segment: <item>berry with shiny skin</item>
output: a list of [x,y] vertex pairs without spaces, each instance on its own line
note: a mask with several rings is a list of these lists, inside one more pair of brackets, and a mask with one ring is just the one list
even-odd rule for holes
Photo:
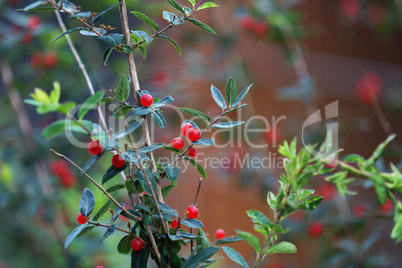
[[177,137],[173,139],[172,143],[172,147],[178,150],[182,148],[183,148],[184,144],[184,142],[181,138]]
[[80,212],[77,216],[77,222],[81,224],[85,224],[87,222],[87,218]]
[[223,239],[225,236],[225,231],[222,229],[218,229],[217,231],[216,229],[215,235],[217,239]]
[[140,238],[136,238],[131,241],[130,245],[134,252],[135,251],[140,251],[143,247],[143,242]]
[[193,205],[189,205],[191,206],[188,206],[186,210],[187,216],[188,218],[192,218],[193,219],[197,218],[199,212],[197,208]]
[[119,168],[123,166],[124,166],[125,162],[125,160],[121,158],[119,154],[117,154],[113,156],[112,159],[112,165],[117,168]]
[[171,225],[172,228],[175,229],[176,229],[179,224],[179,227],[180,229],[181,227],[181,223],[180,225],[178,221],[178,219],[173,219]]
[[182,135],[187,136],[187,133],[189,129],[193,128],[193,125],[190,123],[184,123],[183,125],[182,123],[181,130]]
[[144,94],[140,97],[140,101],[141,105],[142,105],[146,107],[150,106],[153,102],[153,97],[149,94]]
[[91,141],[88,146],[88,149],[91,154],[96,155],[100,154],[102,151],[102,147],[99,143],[99,141]]
[[193,142],[197,141],[200,138],[201,134],[199,129],[197,128],[192,128],[188,130],[187,133],[188,138]]
[[196,156],[198,152],[197,153],[197,149],[193,148],[190,148],[188,152],[189,156],[194,157]]

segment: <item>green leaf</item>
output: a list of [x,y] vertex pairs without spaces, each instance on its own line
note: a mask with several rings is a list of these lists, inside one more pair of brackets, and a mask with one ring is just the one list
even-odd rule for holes
[[381,204],[385,204],[386,199],[387,195],[387,189],[384,181],[380,174],[379,175],[376,171],[375,173],[373,172],[372,176],[369,178],[373,183],[377,196],[378,199]]
[[162,195],[164,199],[166,198],[174,187],[173,185],[169,185],[162,188]]
[[144,162],[149,161],[149,157],[139,152],[137,156],[137,153],[133,150],[128,150],[120,154],[120,157],[126,161],[127,162],[133,163],[137,163],[137,165],[139,161],[138,156],[140,157],[141,162]]
[[198,252],[197,254],[193,255],[192,255],[183,263],[181,268],[197,267],[200,264],[206,261],[215,254],[222,248],[219,247],[208,247]]
[[369,167],[373,165],[379,158],[383,152],[385,148],[396,136],[395,134],[391,135],[384,141],[384,142],[379,145],[373,153],[373,154],[366,162],[364,166],[365,167]]
[[148,114],[152,112],[152,109],[148,107],[145,107],[141,106],[136,108],[135,108],[133,112],[133,115],[136,116],[143,116]]
[[258,224],[266,228],[268,228],[270,223],[269,222],[269,221],[264,214],[256,210],[248,210],[247,213],[249,217],[250,217],[253,222],[254,223]]
[[145,205],[137,204],[136,204],[135,208],[138,210],[142,210],[142,211],[151,213],[150,209],[146,206]]
[[111,179],[119,173],[125,170],[128,166],[127,162],[126,164],[119,168],[117,168],[112,165],[110,166],[102,178],[102,185]]
[[170,96],[167,96],[157,101],[154,106],[157,108],[159,108],[169,104],[174,101],[174,98]]
[[193,8],[195,7],[196,1],[197,0],[190,0],[188,1],[192,4]]
[[177,218],[178,216],[176,212],[173,208],[171,208],[165,204],[162,203],[158,201],[158,203],[160,210],[164,212],[170,216],[174,218]]
[[296,207],[299,209],[310,211],[314,210],[321,202],[323,199],[323,197],[319,196],[314,196],[312,197],[301,204],[300,204]]
[[80,30],[80,34],[86,36],[97,37],[100,36],[93,31],[95,31],[102,35],[106,34],[107,33],[106,29],[99,28],[95,27],[93,27],[92,30],[88,28],[87,30]]
[[391,233],[391,238],[397,240],[397,243],[401,241],[402,241],[402,205],[401,201],[398,201],[395,205],[394,225],[394,226]]
[[59,35],[51,41],[48,43],[50,44],[54,42],[58,39],[74,31],[81,30],[86,30],[89,28],[81,27],[77,27],[66,31]]
[[122,47],[122,51],[127,54],[131,54],[132,52],[132,48],[131,47],[127,45],[123,45]]
[[90,158],[84,166],[81,171],[81,175],[85,173],[90,167],[92,167],[93,163],[94,165],[96,161],[103,155],[105,151],[104,150],[99,154],[95,155]]
[[201,119],[209,123],[211,120],[209,116],[201,112],[190,108],[180,107],[179,109],[184,112],[190,115]]
[[111,34],[110,34],[98,37],[98,38],[106,43],[115,47],[119,47],[123,42],[124,44],[123,35],[124,34],[113,33]]
[[75,14],[69,16],[70,20],[72,18],[87,18],[91,17],[92,13],[93,12],[87,11],[89,12],[82,12]]
[[142,153],[147,153],[153,151],[162,147],[166,144],[162,143],[157,143],[146,147],[140,148],[138,151]]
[[261,245],[257,237],[256,237],[252,234],[251,233],[237,230],[236,231],[239,237],[243,239],[243,240],[249,244],[255,249],[257,253],[260,253],[261,251]]
[[166,0],[166,2],[167,2],[173,7],[179,11],[183,13],[184,13],[184,11],[180,5],[174,0]]
[[132,11],[131,13],[144,22],[150,26],[157,31],[159,30],[159,27],[154,21],[144,14],[140,12],[136,11]]
[[160,111],[154,110],[153,111],[151,114],[151,115],[159,127],[164,128],[166,125],[166,121],[164,117]]
[[169,233],[168,235],[170,240],[173,241],[178,241],[183,240],[183,238],[180,234],[176,235],[172,234]]
[[209,26],[198,20],[194,18],[189,18],[188,21],[189,21],[195,25],[208,32],[212,34],[217,35],[217,33]]
[[182,219],[180,223],[185,226],[187,226],[191,228],[200,228],[204,227],[203,223],[200,221],[195,219],[189,218],[183,220]]
[[75,228],[69,235],[66,239],[65,242],[65,246],[64,244],[65,249],[67,249],[71,242],[88,226],[88,223],[85,223]]
[[128,135],[134,131],[142,124],[143,120],[144,119],[140,119],[129,125],[127,129],[124,129],[114,134],[113,133],[112,139],[113,139],[117,140],[122,138]]
[[251,84],[238,95],[234,103],[233,102],[233,107],[235,107],[240,104],[241,100],[242,101],[249,91],[252,85],[253,84]]
[[67,115],[70,111],[72,109],[77,105],[73,102],[66,102],[61,104],[57,107],[57,111],[65,115]]
[[230,109],[235,102],[237,95],[237,87],[234,79],[232,78],[231,78],[227,81],[226,85],[225,90],[226,99]]
[[179,150],[167,145],[163,145],[165,146],[162,146],[162,150],[163,149],[175,152],[175,153],[180,154],[180,150]]
[[211,138],[208,138],[204,139],[200,139],[194,142],[191,142],[196,145],[207,146],[214,146],[215,144],[215,139]]
[[98,20],[106,13],[116,6],[120,4],[122,2],[119,2],[111,6],[99,14],[94,17],[92,21],[92,23],[94,23]]
[[[135,173],[137,178],[141,184],[141,185],[146,192],[146,193],[150,195],[152,194],[147,182],[145,176],[141,171],[137,170]],[[149,180],[154,193],[156,192],[156,183],[155,178],[153,174],[150,170],[146,169],[145,169],[147,177]]]
[[215,245],[219,245],[224,244],[232,243],[240,241],[243,241],[241,240],[243,239],[238,236],[232,236],[234,237],[229,237],[217,240],[215,243]]
[[120,241],[117,247],[118,252],[126,255],[130,253],[131,249],[131,248],[130,244],[133,239],[134,238],[129,235],[125,236],[120,240]]
[[197,8],[197,11],[208,8],[214,7],[218,7],[219,6],[212,2],[207,2],[201,5],[201,6]]
[[196,242],[197,248],[202,249],[200,250],[207,248],[211,246],[210,242],[204,231],[200,228],[199,227],[197,234]]
[[142,55],[143,55],[143,59],[146,59],[147,55],[147,53],[144,47],[140,46],[137,47],[139,48]]
[[91,190],[90,190],[87,188],[85,188],[81,197],[80,202],[80,211],[83,216],[88,217],[92,212],[94,208],[95,204],[95,197]]
[[180,230],[179,235],[180,233],[180,236],[184,237],[182,238],[194,239],[198,238],[197,235],[193,234]]
[[79,237],[83,236],[94,228],[96,227],[93,225],[90,226],[88,226],[80,232],[77,236],[78,237]]
[[225,246],[223,247],[222,248],[226,255],[232,260],[237,263],[244,268],[248,268],[249,267],[245,260],[244,259],[241,255],[240,253],[239,253],[235,250],[229,247]]
[[174,46],[180,56],[181,54],[181,50],[179,46],[175,41],[168,37],[164,35],[161,34],[157,36],[163,38],[167,40]]
[[130,83],[128,77],[125,75],[123,75],[120,80],[116,91],[116,100],[122,102],[126,100],[129,96],[130,92]]
[[43,5],[47,5],[49,3],[46,1],[37,1],[35,2],[30,4],[23,9],[24,12],[27,12],[32,10]]
[[283,241],[273,246],[268,248],[265,253],[266,255],[270,254],[283,253],[290,253],[288,254],[296,253],[297,251],[296,246],[289,242],[287,242]]
[[143,41],[144,41],[148,44],[149,43],[154,39],[152,38],[150,38],[148,34],[144,31],[135,30],[137,31],[135,31],[131,30],[131,33],[135,35],[135,36],[139,38]]
[[82,104],[82,105],[78,113],[78,117],[81,121],[84,117],[89,111],[97,106],[104,95],[104,93],[103,91],[99,91],[92,95]]
[[106,189],[106,190],[108,193],[112,193],[125,188],[124,184],[116,184],[118,185],[114,185]]
[[102,242],[111,235],[115,232],[116,228],[116,224],[112,224],[114,225],[109,226],[104,234],[101,239],[100,242]]
[[217,104],[222,110],[226,110],[227,108],[226,102],[221,93],[215,86],[211,85],[211,93],[213,98]]
[[169,181],[172,183],[176,181],[180,173],[180,169],[178,167],[174,167],[166,166],[165,170]]
[[245,121],[231,121],[229,122],[217,123],[213,125],[213,127],[218,128],[232,128],[245,123],[243,122]]
[[132,251],[131,262],[131,268],[142,268],[147,267],[149,252],[147,247],[143,247],[143,249],[139,251]]
[[113,203],[114,202],[110,199],[108,199],[106,203],[100,208],[93,218],[93,221],[97,221],[100,218],[108,211],[110,207]]
[[188,161],[194,166],[201,175],[203,177],[206,179],[207,178],[207,174],[204,168],[193,159],[189,158],[185,158],[187,157],[183,158]]

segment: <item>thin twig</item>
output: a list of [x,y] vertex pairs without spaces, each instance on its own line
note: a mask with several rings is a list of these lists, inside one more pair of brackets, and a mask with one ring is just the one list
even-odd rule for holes
[[[199,181],[199,182],[196,193],[193,204],[193,206],[196,206],[197,201],[200,190],[202,183],[203,178],[201,177]],[[194,245],[193,240],[190,240],[191,247],[191,251],[195,250],[194,249]],[[193,228],[190,228],[190,233],[193,234]]]
[[[91,177],[85,172],[82,174],[86,177],[100,190],[113,202],[123,211],[133,218],[139,221],[143,220],[139,217],[132,214],[128,211],[117,201],[100,185]],[[82,169],[76,164],[71,160],[64,155],[59,153],[52,149],[50,149],[50,152],[61,158],[62,158],[68,162],[81,172],[82,172]]]

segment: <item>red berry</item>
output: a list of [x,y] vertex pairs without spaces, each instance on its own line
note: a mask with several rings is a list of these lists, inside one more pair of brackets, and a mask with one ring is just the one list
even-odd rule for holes
[[268,25],[264,22],[260,22],[254,25],[253,33],[258,37],[261,38],[265,37],[268,33]]
[[57,63],[57,55],[55,54],[56,53],[50,52],[43,55],[43,67],[46,69],[50,69],[54,68],[54,67]]
[[146,107],[150,106],[153,102],[153,99],[151,95],[149,94],[144,94],[140,97],[140,101],[141,105],[142,105]]
[[65,174],[59,177],[60,180],[62,185],[66,188],[70,188],[74,186],[75,184],[75,177],[71,172],[67,174]]
[[32,41],[33,37],[31,33],[29,32],[28,32],[24,34],[22,38],[22,42],[25,44],[28,44]]
[[33,53],[30,59],[30,63],[33,68],[39,68],[41,66],[42,62],[42,56],[39,52],[35,52],[34,55]]
[[366,103],[367,104],[372,104],[374,98],[378,98],[380,92],[381,86],[381,80],[379,76],[375,73],[373,72],[368,72],[362,77],[358,80],[357,85],[357,94],[360,100]]
[[171,78],[170,80],[169,74],[165,71],[157,71],[152,77],[152,85],[155,87],[160,88],[164,88],[168,86],[170,82]]
[[319,221],[315,221],[310,224],[308,232],[309,232],[310,237],[318,237],[323,233],[324,229],[324,225]]
[[197,128],[192,128],[188,130],[187,133],[189,139],[194,142],[198,140],[200,138],[201,134],[199,129]]
[[268,144],[272,144],[274,147],[277,144],[280,138],[280,134],[281,134],[278,128],[277,127],[273,127],[268,130],[266,134],[266,139]]
[[179,224],[179,228],[181,228],[181,223],[180,225],[178,221],[178,219],[173,219],[171,225],[172,228],[175,229],[177,228],[178,224]]
[[77,216],[77,222],[81,224],[85,224],[87,222],[87,218],[80,212]]
[[198,152],[197,153],[197,149],[193,148],[190,148],[188,152],[189,156],[193,157],[197,157],[196,156]]
[[125,160],[121,158],[119,154],[117,154],[113,156],[112,159],[112,163],[114,167],[119,168],[123,166],[124,166],[125,162]]
[[334,184],[325,182],[325,183],[319,186],[316,192],[317,195],[323,196],[324,199],[323,200],[327,201],[332,200],[336,197],[337,193],[337,190]]
[[393,204],[391,200],[387,198],[384,204],[381,204],[380,208],[380,212],[383,214],[387,214],[388,213],[392,210],[393,206]]
[[199,212],[197,208],[193,205],[191,205],[186,209],[187,217],[189,218],[193,218],[193,219],[197,218]]
[[217,231],[216,229],[215,235],[217,239],[223,239],[225,236],[225,231],[222,229],[218,229]]
[[140,238],[136,238],[132,240],[130,244],[131,248],[135,251],[140,251],[143,247],[143,242]]
[[358,204],[354,206],[352,212],[354,216],[354,217],[358,218],[362,218],[364,215],[366,211],[366,209],[363,204]]
[[256,23],[252,16],[247,15],[240,17],[239,23],[242,28],[249,31],[254,29]]
[[99,143],[99,141],[91,141],[88,146],[88,149],[91,154],[96,155],[100,154],[102,151],[102,147]]
[[27,27],[32,31],[36,30],[39,27],[40,23],[40,18],[38,16],[34,15],[33,15],[28,18]]
[[179,149],[183,148],[184,144],[184,142],[181,138],[177,137],[173,139],[172,143],[172,147],[179,150]]
[[358,0],[340,0],[340,7],[343,12],[348,16],[354,18],[358,16],[360,12],[360,5]]
[[187,136],[187,133],[189,129],[193,128],[193,125],[190,123],[184,123],[183,125],[182,123],[181,130],[181,134],[185,136]]

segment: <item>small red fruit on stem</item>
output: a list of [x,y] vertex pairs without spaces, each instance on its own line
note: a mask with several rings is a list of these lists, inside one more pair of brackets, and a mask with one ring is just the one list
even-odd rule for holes
[[91,141],[88,146],[88,149],[91,154],[96,155],[100,154],[102,151],[102,147],[99,143],[99,141]]
[[112,163],[114,167],[119,168],[123,166],[124,166],[125,162],[125,160],[121,158],[119,154],[117,154],[113,156],[112,159]]
[[218,229],[217,231],[216,229],[215,235],[217,239],[223,239],[225,236],[225,231],[222,229]]
[[324,230],[324,225],[319,221],[315,221],[311,223],[308,230],[310,237],[320,237]]
[[53,52],[49,52],[45,54],[44,53],[43,60],[43,67],[46,69],[51,69],[55,67],[57,63],[57,55]]
[[77,222],[81,224],[85,224],[87,222],[87,218],[80,212],[77,216]]
[[393,206],[393,204],[391,200],[387,198],[384,204],[381,204],[380,208],[380,212],[383,214],[387,214],[388,213],[392,210]]
[[175,229],[176,229],[179,224],[179,228],[181,228],[181,223],[180,225],[178,219],[173,219],[171,225],[172,228]]
[[364,76],[359,79],[357,83],[357,89],[356,87],[358,97],[361,101],[367,104],[373,104],[373,99],[377,99],[379,96],[381,88],[381,80],[379,76],[375,73],[373,72],[367,72]]
[[172,143],[172,147],[178,150],[182,148],[183,148],[184,144],[184,142],[181,138],[177,137],[173,139]]
[[143,242],[140,238],[136,238],[132,240],[130,244],[131,248],[135,251],[140,251],[143,247]]
[[199,129],[197,128],[192,128],[187,131],[187,135],[190,140],[194,142],[198,140],[200,138],[201,134]]
[[153,97],[149,94],[144,94],[140,97],[140,101],[141,105],[142,105],[146,107],[150,106],[153,102]]
[[186,210],[187,216],[188,218],[192,218],[193,219],[197,218],[199,212],[197,208],[193,205],[189,205],[191,206],[188,206]]
[[198,152],[197,153],[197,149],[193,148],[190,148],[188,152],[189,156],[192,157],[196,157],[196,156]]
[[187,133],[189,129],[193,128],[193,125],[190,123],[184,123],[183,125],[182,123],[181,130],[182,135],[187,136]]

